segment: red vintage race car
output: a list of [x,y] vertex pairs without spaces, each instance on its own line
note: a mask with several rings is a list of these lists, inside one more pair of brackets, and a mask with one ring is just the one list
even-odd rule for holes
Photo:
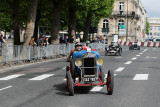
[[[106,78],[105,78],[103,66],[103,61],[99,53],[90,49],[90,52],[87,48],[87,50],[84,50],[76,52],[71,56],[70,64],[71,65],[66,67],[66,73],[67,85],[69,93],[69,95],[73,96],[74,94],[74,87],[87,86],[98,86],[96,85],[102,86],[106,85],[107,87],[107,89],[108,95],[112,95],[113,91],[114,83],[114,75],[112,70],[108,70],[107,78]],[[104,80],[106,79],[106,81]]]

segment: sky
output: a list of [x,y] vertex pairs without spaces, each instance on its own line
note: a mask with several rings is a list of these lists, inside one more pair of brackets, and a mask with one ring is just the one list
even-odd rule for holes
[[150,17],[155,17],[160,18],[160,0],[141,0],[143,5],[147,12],[147,16]]

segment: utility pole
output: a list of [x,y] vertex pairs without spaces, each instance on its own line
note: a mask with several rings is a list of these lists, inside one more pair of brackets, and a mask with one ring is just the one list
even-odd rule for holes
[[128,0],[127,1],[127,14],[126,19],[127,17],[127,21],[126,34],[126,43],[128,40]]

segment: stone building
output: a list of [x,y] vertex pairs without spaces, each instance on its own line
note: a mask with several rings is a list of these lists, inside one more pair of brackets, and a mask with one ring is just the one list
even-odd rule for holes
[[147,19],[149,22],[150,27],[149,28],[149,33],[146,39],[148,39],[152,41],[154,41],[159,40],[160,43],[160,19],[160,18],[147,18]]
[[[102,18],[100,21],[98,25],[98,33],[99,37],[100,35],[102,36],[106,35],[106,38],[108,41],[109,44],[112,41],[114,33],[119,35],[118,40],[119,38],[119,42],[122,41],[144,41],[145,39],[146,38],[142,35],[145,35],[146,17],[146,11],[143,6],[141,1],[139,0],[115,0],[114,7],[111,16],[108,18]],[[128,29],[128,35],[127,32],[127,27]]]

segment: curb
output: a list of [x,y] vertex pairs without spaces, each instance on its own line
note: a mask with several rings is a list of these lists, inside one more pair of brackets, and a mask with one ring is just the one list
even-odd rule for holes
[[17,65],[10,67],[0,69],[0,73],[3,73],[8,71],[15,70],[25,67],[30,67],[28,66],[40,64],[47,62],[46,63],[55,61],[63,59],[66,59],[66,57],[62,57],[64,58],[60,58],[52,59],[44,61],[31,63],[27,64],[19,65],[15,66]]

